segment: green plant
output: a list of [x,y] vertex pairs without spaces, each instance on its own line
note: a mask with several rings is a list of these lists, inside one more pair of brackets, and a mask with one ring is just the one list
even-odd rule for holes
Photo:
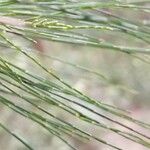
[[[67,65],[70,65],[77,69],[80,69],[99,77],[99,79],[108,83],[112,82],[106,76],[99,72],[68,62],[56,57],[46,55],[41,52],[37,52],[34,48],[26,48],[27,43],[33,44],[37,43],[36,39],[41,39],[84,46],[93,47],[104,50],[110,50],[124,53],[130,56],[148,63],[150,62],[142,56],[150,54],[150,49],[148,48],[150,41],[150,26],[141,20],[129,20],[117,15],[114,13],[122,9],[126,12],[128,11],[148,14],[150,11],[146,1],[134,3],[129,3],[114,0],[105,2],[101,1],[97,1],[93,2],[89,1],[83,1],[59,0],[55,1],[43,0],[32,0],[28,1],[22,0],[0,0],[0,43],[1,49],[14,51],[25,55],[32,64],[33,65],[38,66],[39,70],[48,75],[48,80],[46,76],[40,76],[18,66],[7,59],[7,54],[0,57],[0,103],[22,116],[31,120],[48,131],[48,132],[57,137],[67,144],[72,149],[77,149],[68,142],[67,137],[73,136],[82,140],[88,141],[93,139],[110,147],[118,150],[122,149],[121,146],[116,146],[78,127],[72,123],[63,120],[53,113],[53,108],[62,110],[64,112],[73,116],[74,118],[87,123],[90,125],[105,129],[107,131],[111,131],[127,139],[140,144],[148,148],[150,148],[149,136],[117,120],[119,118],[133,123],[145,129],[150,129],[150,124],[138,120],[131,117],[126,111],[115,106],[109,105],[90,97],[73,87],[56,74],[53,70],[46,67],[37,59],[33,55],[33,53],[39,53],[45,57],[56,60]],[[110,34],[110,36],[115,37],[114,33],[120,37],[124,36],[132,39],[134,44],[140,43],[144,43],[145,48],[134,47],[130,46],[128,47],[113,43],[113,41],[107,42],[96,34],[95,31],[105,35]],[[31,145],[24,141],[22,138],[15,134],[1,122],[0,127],[20,141],[27,149],[34,149]],[[93,115],[123,127],[125,129],[116,128],[100,121],[97,121]],[[26,101],[27,105],[23,106],[17,102],[20,100]],[[21,44],[11,36],[22,39]],[[90,115],[83,114],[86,110]],[[83,108],[83,111],[78,110]]]

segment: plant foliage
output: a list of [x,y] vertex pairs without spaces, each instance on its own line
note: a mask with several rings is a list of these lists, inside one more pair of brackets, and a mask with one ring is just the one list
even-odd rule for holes
[[[65,138],[72,136],[84,141],[95,140],[108,146],[115,149],[122,150],[121,146],[114,145],[78,127],[72,122],[71,123],[60,118],[51,111],[52,108],[59,109],[71,115],[76,119],[89,124],[115,133],[127,139],[140,144],[150,149],[150,137],[143,133],[134,129],[127,124],[117,120],[117,118],[131,122],[145,129],[150,130],[150,124],[143,122],[131,117],[126,111],[114,106],[106,104],[97,99],[92,98],[78,90],[64,80],[51,69],[47,68],[38,60],[34,56],[32,52],[36,53],[40,53],[49,59],[56,60],[60,62],[73,67],[90,73],[109,83],[109,79],[101,73],[88,68],[77,65],[53,56],[48,56],[40,52],[36,52],[33,48],[28,49],[24,44],[21,45],[17,43],[17,39],[20,38],[31,44],[36,44],[36,39],[40,39],[78,45],[85,46],[94,47],[98,50],[109,50],[121,52],[146,62],[146,63],[150,63],[140,56],[143,54],[149,55],[150,51],[149,45],[150,43],[150,28],[148,23],[141,20],[132,20],[127,17],[122,17],[117,15],[116,11],[143,13],[147,15],[150,13],[150,8],[147,1],[128,3],[123,1],[111,0],[103,1],[57,0],[0,0],[0,45],[2,50],[10,50],[22,54],[27,57],[29,61],[39,68],[43,73],[47,74],[49,78],[38,75],[32,72],[22,68],[7,59],[7,54],[0,57],[0,103],[5,107],[17,113],[21,116],[29,119],[34,123],[36,123],[53,135],[57,137],[68,145],[72,149],[77,149]],[[145,47],[137,47],[131,46],[127,47],[98,37],[95,32],[106,35],[110,32],[115,39],[115,35],[131,38],[134,46],[137,43],[144,43]],[[35,149],[29,143],[14,133],[2,122],[0,122],[0,127],[12,136],[16,138],[28,149]],[[16,99],[25,101],[30,107],[26,107],[13,100]],[[122,129],[107,125],[107,120],[122,127]],[[106,123],[96,120],[93,115],[106,120]],[[74,106],[77,106],[85,111],[81,111]],[[90,115],[83,114],[86,110]],[[44,104],[49,107],[48,111],[45,107]],[[29,109],[31,106],[35,109]],[[17,38],[12,38],[13,35]]]

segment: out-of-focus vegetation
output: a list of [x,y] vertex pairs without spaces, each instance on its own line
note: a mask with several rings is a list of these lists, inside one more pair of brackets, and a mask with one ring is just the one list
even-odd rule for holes
[[112,0],[103,1],[97,0],[93,1],[67,0],[0,0],[0,149],[9,150],[21,150],[25,149],[46,150],[68,150],[72,149],[87,150],[108,150],[112,149],[143,150],[148,150],[150,147],[150,129],[149,114],[150,98],[149,94],[150,90],[150,33],[150,1]]

